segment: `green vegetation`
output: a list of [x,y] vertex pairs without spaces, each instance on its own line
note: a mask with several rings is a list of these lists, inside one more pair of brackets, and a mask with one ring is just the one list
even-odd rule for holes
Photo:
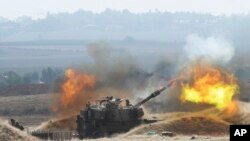
[[34,84],[43,83],[50,84],[54,82],[57,79],[63,74],[63,70],[59,69],[53,69],[49,67],[42,69],[41,75],[39,72],[24,73],[26,74],[22,75],[21,75],[16,72],[12,71],[8,71],[1,74],[0,75],[0,88],[7,86],[22,84]]

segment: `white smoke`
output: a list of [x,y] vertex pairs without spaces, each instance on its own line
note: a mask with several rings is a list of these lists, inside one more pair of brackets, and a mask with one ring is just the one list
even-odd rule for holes
[[194,60],[201,58],[204,58],[214,62],[225,63],[231,60],[234,55],[234,49],[232,45],[226,40],[221,38],[208,37],[208,38],[201,37],[197,35],[191,35],[187,37],[187,42],[184,48],[187,53],[189,59]]

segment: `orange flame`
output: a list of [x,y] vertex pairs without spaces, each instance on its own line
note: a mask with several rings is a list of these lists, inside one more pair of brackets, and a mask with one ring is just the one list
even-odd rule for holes
[[190,71],[192,76],[190,81],[182,84],[182,90],[181,99],[183,102],[190,101],[188,102],[199,103],[204,103],[208,104],[213,105],[218,109],[222,111],[226,109],[227,110],[231,111],[235,110],[236,106],[236,104],[233,99],[234,95],[239,92],[239,87],[236,82],[236,78],[233,75],[219,69],[211,66],[212,65],[209,65],[204,68],[204,66],[196,66]]
[[95,76],[88,74],[82,73],[78,73],[73,69],[67,69],[65,72],[65,74],[66,80],[62,86],[62,92],[63,94],[61,98],[61,102],[64,106],[68,106],[72,104],[78,100],[76,99],[80,97],[78,96],[76,96],[82,94],[86,88],[93,88],[96,82]]

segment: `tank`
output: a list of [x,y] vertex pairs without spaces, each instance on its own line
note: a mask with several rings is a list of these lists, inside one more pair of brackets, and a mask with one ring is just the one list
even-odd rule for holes
[[161,94],[167,87],[164,87],[154,92],[144,99],[138,103],[133,106],[128,99],[115,98],[111,96],[106,97],[100,100],[96,100],[96,104],[87,103],[85,109],[81,110],[79,115],[77,115],[77,121],[76,119],[77,129],[78,135],[80,139],[87,138],[95,138],[104,136],[108,136],[115,133],[127,132],[129,130],[141,124],[146,124],[155,122],[158,120],[153,120],[143,119],[144,112],[140,105],[142,105],[151,99]]

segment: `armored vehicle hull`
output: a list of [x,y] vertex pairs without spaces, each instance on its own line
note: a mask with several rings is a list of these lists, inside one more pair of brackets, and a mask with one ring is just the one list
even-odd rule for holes
[[[131,105],[128,100],[121,99],[110,97],[106,97],[105,99],[97,101],[97,104],[93,105],[89,103],[87,104],[85,109],[81,110],[79,116],[78,114],[76,122],[77,124],[77,131],[80,139],[87,138],[94,138],[111,135],[111,134],[116,133],[126,132],[135,127],[141,124],[144,124],[156,122],[158,120],[153,120],[141,119],[144,114],[143,110],[140,106],[152,98],[158,96],[164,89],[165,91],[165,87],[161,89],[156,91],[146,98],[140,102],[135,105]],[[121,105],[122,100],[126,102],[125,106],[121,106]]]
[[146,124],[155,122],[158,120],[143,120],[125,121],[127,122],[119,121],[114,122],[112,121],[101,121],[103,120],[97,121],[93,121],[92,123],[88,123],[86,122],[81,118],[80,117],[77,129],[79,134],[79,138],[81,139],[86,138],[95,138],[112,135],[112,134],[117,133],[121,133],[126,132],[133,128],[142,124]]

